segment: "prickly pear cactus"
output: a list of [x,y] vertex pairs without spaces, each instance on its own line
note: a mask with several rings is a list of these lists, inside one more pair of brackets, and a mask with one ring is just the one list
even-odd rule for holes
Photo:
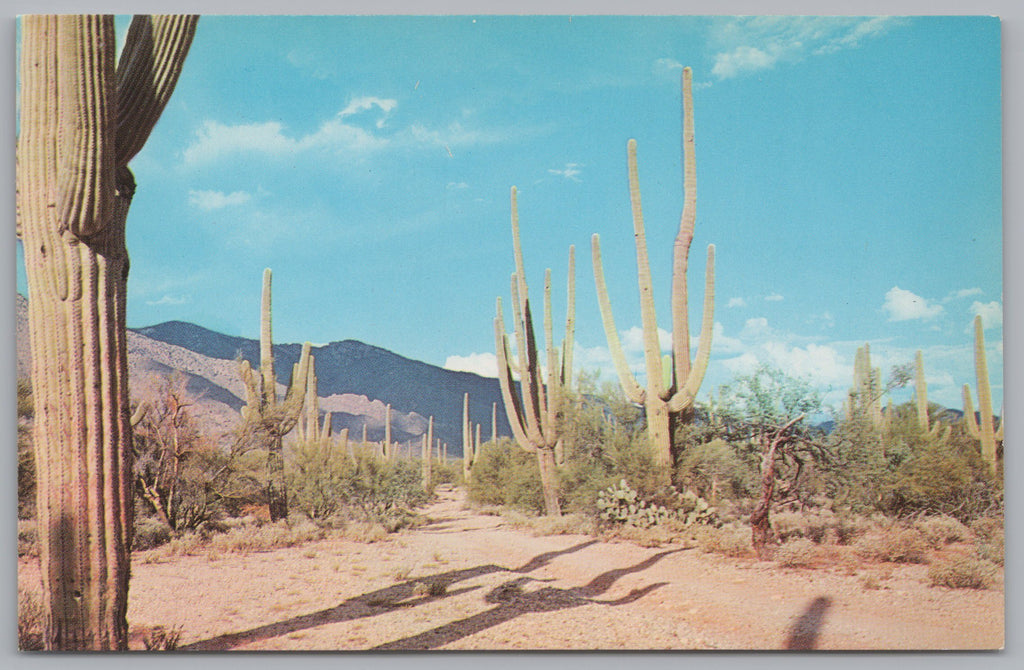
[[716,511],[702,498],[691,492],[679,493],[672,489],[670,493],[671,507],[641,499],[638,492],[631,488],[623,478],[619,483],[600,492],[597,499],[597,506],[601,520],[613,524],[648,528],[672,520],[677,520],[687,525],[697,524],[718,525],[719,521]]

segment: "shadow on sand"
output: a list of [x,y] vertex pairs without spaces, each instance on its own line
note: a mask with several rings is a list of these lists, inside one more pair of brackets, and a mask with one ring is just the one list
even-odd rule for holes
[[827,597],[821,596],[814,599],[799,618],[793,624],[790,628],[784,648],[790,650],[807,650],[816,648],[818,637],[824,622],[826,614],[831,605],[831,600]]
[[[510,569],[490,564],[410,579],[398,584],[350,598],[332,608],[246,630],[220,635],[179,647],[180,651],[203,652],[219,652],[251,642],[289,634],[303,629],[376,616],[400,608],[411,608],[427,602],[457,595],[480,588],[476,586],[451,588],[460,582],[495,573],[509,573],[524,575],[543,567],[559,556],[579,551],[597,543],[596,539],[566,548],[540,554],[531,558],[520,568]],[[489,592],[484,598],[489,602],[502,602],[494,610],[406,639],[387,643],[378,648],[429,648],[437,644],[426,644],[419,638],[438,640],[442,644],[505,621],[525,612],[545,612],[588,603],[591,597],[603,593],[621,576],[643,570],[670,552],[666,551],[651,557],[631,568],[613,570],[598,576],[584,587],[569,589],[545,589],[513,598],[521,603],[515,610],[509,608],[507,595],[521,590],[521,584],[533,580],[528,577],[519,577]],[[421,594],[423,584],[442,584],[446,589],[439,595]],[[661,585],[656,584],[625,598],[606,604],[620,604],[636,599]],[[466,632],[457,632],[460,625]]]

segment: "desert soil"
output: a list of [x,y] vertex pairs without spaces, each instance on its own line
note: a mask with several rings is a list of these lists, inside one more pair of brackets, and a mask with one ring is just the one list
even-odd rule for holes
[[[953,590],[928,586],[923,565],[787,569],[770,562],[720,557],[675,544],[650,549],[626,542],[600,542],[587,535],[536,536],[507,526],[501,519],[467,510],[460,489],[440,488],[437,500],[423,511],[432,522],[371,544],[329,539],[294,548],[242,555],[176,557],[166,562],[146,561],[147,551],[133,557],[129,613],[134,648],[142,648],[142,637],[157,626],[181,629],[180,649],[197,650],[649,649],[983,649],[1003,646],[1003,590]],[[18,572],[23,589],[38,583],[37,567],[25,561]],[[877,577],[880,588],[865,588],[868,575]]]

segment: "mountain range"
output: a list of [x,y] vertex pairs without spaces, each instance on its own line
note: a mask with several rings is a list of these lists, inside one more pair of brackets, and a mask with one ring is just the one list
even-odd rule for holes
[[[492,408],[496,408],[498,435],[512,434],[503,407],[498,380],[464,372],[453,371],[404,357],[387,350],[350,339],[313,347],[321,413],[331,411],[334,432],[348,427],[351,439],[360,439],[365,425],[369,441],[383,441],[386,403],[392,405],[392,439],[415,450],[427,429],[429,417],[434,417],[434,436],[448,445],[449,455],[461,455],[463,394],[469,392],[471,420],[482,425],[482,438],[489,438]],[[259,341],[222,334],[188,322],[172,321],[128,331],[129,381],[134,400],[145,396],[159,380],[178,370],[187,380],[186,389],[195,400],[194,414],[211,437],[222,440],[238,425],[246,394],[237,369],[242,358],[259,367]],[[27,322],[28,299],[19,294],[16,305],[17,375],[28,376],[31,362]],[[302,345],[293,343],[273,345],[279,397],[299,357]]]

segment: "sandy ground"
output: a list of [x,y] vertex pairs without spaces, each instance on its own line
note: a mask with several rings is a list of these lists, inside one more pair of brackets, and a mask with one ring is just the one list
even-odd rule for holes
[[[927,586],[926,565],[897,566],[879,589],[865,589],[862,576],[873,569],[784,569],[773,563],[720,557],[677,546],[646,548],[624,542],[599,542],[586,535],[538,536],[507,527],[501,519],[465,510],[461,490],[447,488],[425,512],[433,522],[374,544],[327,540],[289,549],[243,555],[181,557],[165,563],[146,562],[146,551],[134,557],[128,616],[136,649],[153,626],[181,628],[181,648],[192,650],[642,649],[772,649],[895,650],[1000,648],[1004,637],[1002,590],[952,590]],[[38,579],[36,568],[25,562],[18,573],[23,585]]]

